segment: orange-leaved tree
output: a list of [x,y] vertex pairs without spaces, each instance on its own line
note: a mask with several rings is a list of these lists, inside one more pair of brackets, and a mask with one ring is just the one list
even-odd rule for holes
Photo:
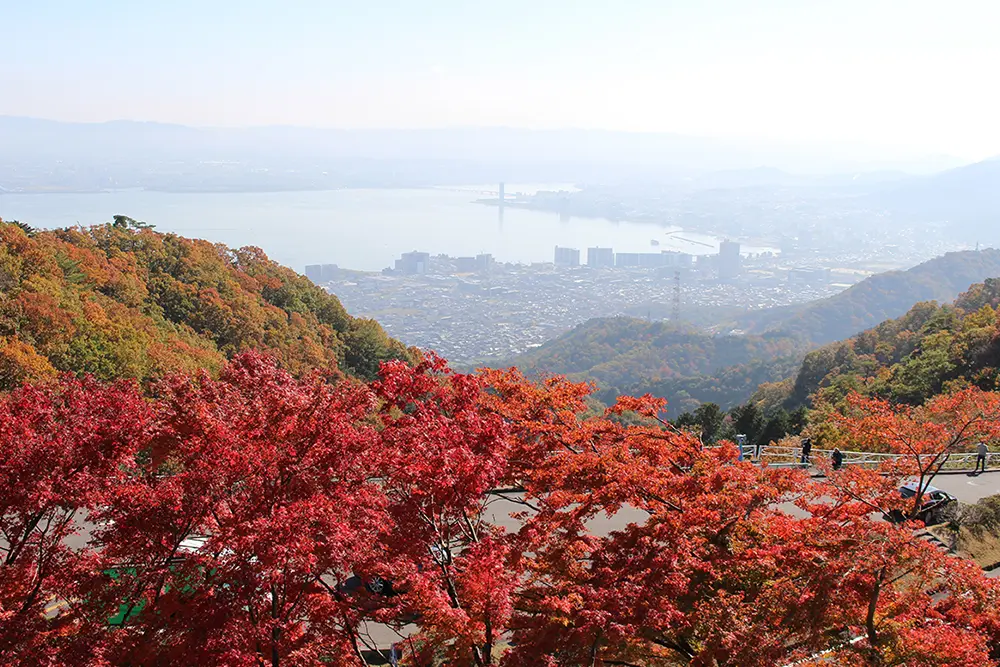
[[[661,665],[774,665],[821,656],[851,664],[989,664],[989,635],[969,619],[995,617],[987,600],[997,600],[995,587],[892,525],[876,520],[861,502],[830,503],[826,488],[793,471],[761,468],[739,460],[735,447],[706,448],[697,439],[669,428],[656,418],[663,404],[650,397],[623,399],[603,417],[581,420],[578,400],[587,389],[555,378],[542,385],[529,384],[516,372],[489,373],[488,407],[504,415],[524,464],[513,466],[526,521],[516,540],[527,577],[515,593],[512,645],[504,664]],[[626,426],[609,417],[626,410],[647,416],[646,424]],[[947,607],[953,623],[947,633],[935,634]],[[609,516],[617,516],[617,530],[608,531]],[[966,593],[970,586],[978,592],[973,600]]]
[[[87,542],[70,545],[65,531],[31,543],[76,564],[35,594],[23,582],[35,565],[5,569],[0,635],[8,664],[362,665],[367,651],[396,641],[406,664],[774,666],[801,660],[877,665],[996,665],[998,590],[969,564],[943,556],[899,527],[874,519],[866,503],[795,471],[753,466],[728,442],[712,448],[658,420],[663,404],[652,397],[624,398],[602,416],[586,411],[587,386],[556,378],[534,384],[514,370],[458,375],[432,354],[415,366],[389,361],[371,383],[332,374],[296,379],[256,352],[238,355],[217,378],[169,376],[143,402],[137,390],[74,380],[0,399],[0,411],[16,428],[0,428],[0,476],[27,489],[4,508],[14,536],[49,502],[60,478],[83,471],[76,486],[91,493],[59,496],[57,519],[85,507]],[[49,441],[62,444],[59,465],[43,456]],[[107,453],[78,459],[74,451]],[[858,486],[858,497],[878,491]]]
[[[924,495],[935,477],[955,454],[971,452],[978,442],[991,440],[1000,435],[1000,393],[983,391],[973,387],[936,396],[921,406],[897,405],[882,399],[867,397],[854,393],[847,397],[845,410],[831,414],[832,422],[856,449],[896,455],[879,466],[879,470],[895,481],[907,478],[915,479],[915,494],[904,509],[904,516],[914,518],[922,507]],[[888,505],[899,505],[882,492],[879,509],[888,512]],[[846,473],[836,478],[851,479],[859,473]],[[885,492],[889,488],[884,485],[875,485]]]

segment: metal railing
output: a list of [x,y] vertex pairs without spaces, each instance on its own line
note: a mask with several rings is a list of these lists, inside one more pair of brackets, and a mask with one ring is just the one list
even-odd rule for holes
[[[764,461],[770,465],[789,467],[807,467],[821,460],[832,461],[833,450],[821,449],[811,449],[808,463],[803,463],[801,455],[802,449],[798,447],[767,445],[757,448],[749,445],[743,447],[743,459]],[[875,468],[884,462],[901,458],[906,455],[886,453],[840,450],[843,457],[842,465],[849,465]],[[941,470],[975,470],[978,456],[975,452],[950,453]],[[1000,452],[989,452],[986,456],[986,468],[1000,468]]]

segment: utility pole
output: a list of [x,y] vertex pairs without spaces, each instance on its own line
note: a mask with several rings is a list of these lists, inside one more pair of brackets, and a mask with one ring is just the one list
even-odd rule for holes
[[680,271],[675,271],[674,278],[673,299],[671,319],[675,322],[679,321],[680,317],[680,305],[681,293],[680,289],[681,283],[681,276]]

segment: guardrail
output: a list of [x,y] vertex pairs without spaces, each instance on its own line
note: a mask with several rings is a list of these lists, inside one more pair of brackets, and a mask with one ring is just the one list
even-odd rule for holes
[[[832,461],[833,450],[819,449],[812,449],[807,463],[802,462],[801,447],[766,445],[758,448],[747,445],[743,447],[744,459],[757,460],[773,465],[792,467],[807,467],[821,460]],[[843,457],[842,464],[875,468],[884,462],[900,458],[905,455],[886,453],[840,450]],[[950,454],[942,467],[943,470],[972,470],[976,468],[977,456],[976,452],[960,452]],[[1000,452],[989,452],[986,456],[986,467],[1000,467]]]

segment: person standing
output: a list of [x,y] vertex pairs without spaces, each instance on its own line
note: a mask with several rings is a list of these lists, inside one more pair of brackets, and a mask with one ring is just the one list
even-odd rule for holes
[[986,457],[988,450],[984,442],[980,441],[977,446],[977,458],[974,472],[979,472],[981,467],[982,472],[985,472],[986,466]]
[[832,466],[833,470],[839,470],[843,463],[843,453],[838,449],[840,448],[835,448],[831,455],[832,461]]
[[811,450],[811,439],[807,437],[802,439],[801,448],[801,464],[808,464],[809,462]]

